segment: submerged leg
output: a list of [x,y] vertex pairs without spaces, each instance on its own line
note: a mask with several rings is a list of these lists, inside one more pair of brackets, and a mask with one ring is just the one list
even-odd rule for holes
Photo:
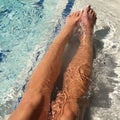
[[24,95],[20,103],[15,111],[14,111],[9,119],[10,120],[47,120],[49,107],[51,91],[52,91],[54,84],[60,72],[61,65],[62,61],[62,55],[66,44],[74,29],[79,21],[81,16],[80,12],[77,12],[67,17],[65,26],[63,28],[55,39],[51,46],[39,65],[37,67],[33,73],[28,84]]
[[92,34],[94,25],[96,21],[96,14],[90,6],[87,6],[83,11],[81,20],[83,28],[83,33],[80,46],[79,47],[76,54],[73,58],[68,67],[64,75],[64,79],[63,88],[61,92],[59,93],[58,94],[55,102],[53,102],[52,107],[52,120],[75,120],[76,117],[78,112],[78,98],[79,98],[85,94],[88,90],[90,83],[92,68],[92,53],[93,55],[92,46]]

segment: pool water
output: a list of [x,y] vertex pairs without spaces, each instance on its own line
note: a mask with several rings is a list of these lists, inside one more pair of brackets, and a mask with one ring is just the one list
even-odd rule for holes
[[93,0],[90,1],[86,0],[63,0],[65,1],[57,0],[52,1],[48,0],[0,0],[0,120],[8,119],[5,117],[12,112],[15,108],[18,103],[24,92],[24,88],[29,79],[30,75],[45,53],[51,43],[59,31],[61,27],[64,23],[65,18],[69,13],[83,8],[85,5],[90,4],[94,8],[97,13],[98,19],[95,27],[93,39],[94,43],[94,51],[93,78],[92,76],[94,90],[92,95],[92,99],[91,106],[87,115],[89,120],[120,120],[120,80],[120,53],[120,25],[119,27],[120,20],[120,1],[118,0],[111,1],[107,0],[106,1],[100,0],[95,1]]

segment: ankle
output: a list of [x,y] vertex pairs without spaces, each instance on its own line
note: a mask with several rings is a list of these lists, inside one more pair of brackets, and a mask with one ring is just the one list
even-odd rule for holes
[[79,46],[81,49],[81,46],[91,45],[90,46],[92,45],[92,35],[87,35],[89,36],[83,36],[81,40],[80,41],[80,46]]

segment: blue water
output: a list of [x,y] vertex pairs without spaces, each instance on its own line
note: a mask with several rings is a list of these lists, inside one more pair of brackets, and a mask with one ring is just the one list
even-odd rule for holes
[[[119,82],[120,74],[120,54],[119,56],[120,48],[120,29],[119,25],[120,21],[120,10],[119,8],[120,4],[119,0],[110,1],[98,0],[97,2],[93,0],[90,1],[86,0],[63,0],[65,1],[57,0],[52,1],[48,0],[0,0],[0,120],[6,119],[6,115],[10,114],[15,108],[19,102],[24,92],[25,86],[27,83],[31,74],[44,55],[47,50],[49,46],[64,24],[66,16],[71,12],[82,9],[85,5],[90,4],[94,8],[98,15],[98,19],[97,23],[95,27],[94,40],[95,54],[94,58],[93,69],[94,94],[92,98],[91,108],[90,108],[88,116],[89,120],[120,120],[120,106],[119,108],[120,101],[120,80]],[[69,44],[72,49],[75,42]]]

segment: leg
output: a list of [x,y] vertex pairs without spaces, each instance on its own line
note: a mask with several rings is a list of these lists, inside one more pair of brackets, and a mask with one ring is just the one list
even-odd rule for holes
[[52,120],[71,120],[75,120],[76,117],[78,112],[78,102],[77,104],[78,98],[79,98],[85,94],[88,90],[88,89],[90,82],[91,75],[92,69],[92,53],[93,55],[92,46],[92,33],[93,29],[96,19],[96,15],[94,11],[89,7],[91,6],[87,6],[84,10],[82,14],[82,18],[81,20],[83,27],[83,33],[80,46],[78,49],[76,54],[69,65],[64,75],[64,80],[63,87],[62,91],[58,94],[55,102],[53,103],[52,108]]
[[33,73],[28,84],[24,95],[20,103],[17,108],[13,113],[9,119],[10,120],[47,120],[48,113],[49,107],[50,98],[51,92],[53,88],[55,82],[59,74],[62,60],[62,56],[64,49],[65,46],[75,27],[79,21],[81,16],[80,12],[76,12],[68,17],[66,21],[66,24],[56,38],[50,47],[48,51],[44,57],[41,62],[37,67]]

